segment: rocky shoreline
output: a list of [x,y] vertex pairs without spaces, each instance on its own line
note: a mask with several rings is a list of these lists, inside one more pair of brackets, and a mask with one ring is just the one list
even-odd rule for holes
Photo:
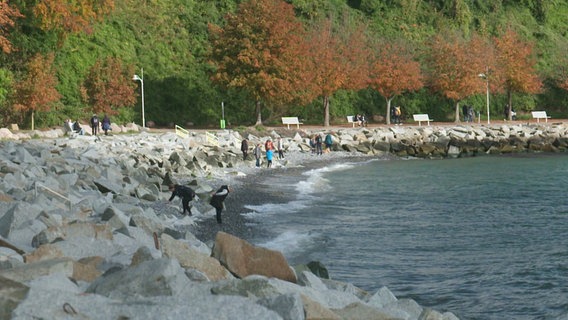
[[[135,125],[113,127],[113,136],[92,137],[88,136],[66,137],[61,129],[23,133],[0,129],[0,268],[0,318],[25,319],[37,318],[128,319],[385,319],[458,319],[452,312],[442,313],[419,305],[411,299],[398,299],[385,287],[373,293],[327,278],[325,267],[313,262],[309,265],[290,267],[281,253],[253,246],[234,235],[247,229],[237,217],[230,217],[221,227],[214,223],[214,211],[207,203],[208,195],[223,182],[244,187],[231,195],[231,201],[247,203],[246,184],[273,170],[300,170],[307,165],[318,165],[318,161],[342,161],[352,157],[391,156],[430,158],[470,156],[481,154],[525,152],[564,152],[568,146],[567,127],[561,123],[487,126],[398,126],[371,128],[335,128],[330,131],[334,137],[333,152],[319,156],[312,155],[306,139],[312,134],[329,132],[322,129],[300,130],[275,129],[269,132],[246,132],[250,145],[283,136],[287,150],[285,159],[274,164],[274,169],[256,169],[252,160],[242,161],[240,142],[245,134],[229,130],[216,131],[213,138],[201,130],[182,136],[169,132],[140,131]],[[180,217],[178,202],[168,203],[167,186],[171,181],[191,185],[199,195],[190,217]],[[196,238],[196,229],[209,235]]]

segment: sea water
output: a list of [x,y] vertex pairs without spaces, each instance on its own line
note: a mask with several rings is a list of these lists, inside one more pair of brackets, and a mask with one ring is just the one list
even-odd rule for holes
[[252,231],[247,240],[257,245],[281,251],[292,265],[317,260],[327,267],[332,279],[351,283],[371,293],[386,285],[398,298],[412,298],[421,305],[443,312],[450,311],[462,319],[568,319],[568,201],[566,193],[568,178],[568,155],[524,155],[492,156],[439,160],[372,160],[364,162],[329,163],[319,168],[293,174],[276,170],[256,186],[256,191],[271,201],[246,206],[243,214]]

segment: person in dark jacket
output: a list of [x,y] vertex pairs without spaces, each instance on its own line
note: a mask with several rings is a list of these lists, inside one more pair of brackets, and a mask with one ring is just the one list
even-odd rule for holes
[[174,198],[176,196],[180,197],[182,199],[183,213],[181,214],[185,215],[186,210],[187,211],[189,216],[193,215],[192,214],[191,211],[191,207],[189,206],[189,202],[195,197],[195,193],[194,190],[187,186],[180,185],[176,184],[173,184],[169,186],[169,190],[173,193],[172,194],[168,201],[170,201],[171,202]]
[[98,116],[95,114],[94,113],[90,120],[90,122],[92,130],[92,135],[95,136],[96,136],[99,131],[99,127],[100,125]]
[[104,132],[105,135],[108,135],[108,131],[111,130],[111,122],[109,116],[105,114],[102,121],[102,128]]
[[217,223],[221,224],[222,222],[221,213],[223,209],[224,205],[224,201],[228,194],[232,191],[228,185],[222,185],[212,196],[211,200],[210,201],[210,205],[214,207],[216,210],[216,215]]
[[243,161],[245,161],[247,160],[248,152],[249,146],[248,148],[248,143],[247,139],[243,139],[241,143],[241,150],[243,154]]

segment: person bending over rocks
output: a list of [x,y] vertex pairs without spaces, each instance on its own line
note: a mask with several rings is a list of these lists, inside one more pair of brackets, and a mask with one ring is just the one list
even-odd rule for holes
[[176,184],[172,184],[169,186],[169,190],[173,193],[172,194],[168,201],[172,201],[176,195],[177,196],[181,198],[182,198],[182,202],[183,210],[182,215],[185,215],[186,209],[190,217],[192,215],[191,211],[191,207],[189,206],[189,202],[195,197],[195,193],[194,190],[187,186],[180,185]]
[[224,201],[225,199],[232,190],[231,189],[228,185],[222,185],[212,196],[212,197],[210,201],[210,205],[214,207],[216,210],[216,215],[217,223],[221,225],[222,221],[221,213],[224,207]]

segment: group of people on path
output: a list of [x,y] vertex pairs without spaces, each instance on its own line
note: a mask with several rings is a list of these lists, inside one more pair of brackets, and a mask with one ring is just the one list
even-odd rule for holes
[[105,135],[108,135],[108,131],[112,130],[110,118],[105,114],[103,118],[101,123],[97,115],[98,114],[93,114],[92,118],[91,116],[90,122],[92,130],[92,135],[96,136],[99,132],[99,127],[102,127],[102,131],[103,130]]
[[465,104],[462,107],[462,112],[464,120],[464,122],[474,122],[475,120],[475,112],[472,106]]
[[402,114],[402,110],[401,106],[396,106],[392,108],[391,109],[391,123],[396,125],[400,125],[401,123]]
[[[101,126],[105,135],[108,135],[108,131],[112,131],[110,118],[105,114],[101,122],[96,114],[92,114],[94,115],[90,118],[91,133],[93,136],[97,136],[100,130],[99,129]],[[71,131],[80,135],[84,135],[85,133],[84,129],[83,129],[80,124],[78,119],[73,123],[70,119],[66,119],[64,125],[65,131]]]
[[[270,138],[266,141],[264,146],[267,163],[267,167],[270,168],[273,160],[275,151],[278,153],[278,159],[284,159],[284,143],[281,137],[277,138],[276,148],[273,142]],[[257,143],[253,149],[253,154],[255,158],[256,162],[256,167],[260,168],[261,164],[262,152],[262,147],[261,143]],[[243,154],[243,161],[246,161],[248,158],[249,145],[248,144],[248,139],[244,138],[241,143],[241,150]]]
[[[326,153],[330,152],[333,144],[333,139],[331,133],[328,133],[325,137],[325,139],[323,139],[321,134],[317,134],[313,135],[310,139],[310,145],[312,154],[321,155],[325,152]],[[323,146],[323,145],[324,143],[326,147],[324,151]]]
[[358,124],[358,126],[364,127],[367,126],[368,123],[366,118],[365,115],[361,114],[357,114],[354,118],[353,120]]

